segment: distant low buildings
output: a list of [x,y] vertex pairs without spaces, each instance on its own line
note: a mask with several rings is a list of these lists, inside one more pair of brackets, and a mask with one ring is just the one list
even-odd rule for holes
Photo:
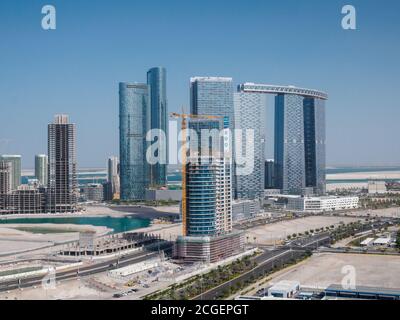
[[292,196],[287,199],[287,209],[289,210],[309,212],[316,212],[338,211],[343,210],[358,209],[359,197],[344,197],[330,196],[314,197],[310,197]]
[[261,208],[260,201],[258,200],[235,200],[237,201],[233,201],[232,208],[232,214],[233,222],[241,221],[242,220],[246,220],[254,217],[259,213]]
[[380,181],[372,180],[368,182],[368,193],[371,194],[383,194],[387,193],[386,181]]
[[101,202],[104,200],[104,196],[103,185],[101,184],[89,184],[82,186],[80,189],[81,193],[81,197],[83,201],[88,201]]
[[144,200],[151,201],[181,201],[182,197],[182,190],[178,190],[160,189],[147,189],[146,192],[146,199]]

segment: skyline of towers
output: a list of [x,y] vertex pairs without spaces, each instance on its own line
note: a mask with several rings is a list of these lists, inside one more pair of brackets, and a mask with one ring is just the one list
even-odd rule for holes
[[[155,130],[161,130],[159,137],[165,132],[165,141],[159,140],[160,144],[155,156],[160,156],[168,161],[168,117],[167,94],[166,81],[167,77],[165,68],[161,67],[156,67],[150,69],[147,73],[147,81],[150,91],[150,106],[151,111],[150,118],[150,129]],[[153,186],[165,186],[167,182],[167,165],[165,164],[158,163],[150,166],[150,184]]]
[[146,135],[149,130],[151,125],[150,118],[149,87],[147,84],[133,83],[119,83],[119,94],[120,104],[119,108],[120,120],[120,174],[121,200],[141,200],[145,199],[145,190],[150,186],[150,166],[146,159],[146,151],[149,144],[146,140]]
[[[325,147],[326,139],[325,116],[325,102],[328,98],[327,94],[320,91],[290,86],[283,86],[249,83],[245,83],[238,86],[240,91],[251,93],[270,94],[275,95],[274,152],[274,188],[280,189],[283,193],[304,195],[313,194],[321,195],[325,193],[325,172],[326,154]],[[265,163],[262,170],[265,175]]]
[[[158,143],[158,148],[153,156],[159,159],[163,159],[167,162],[168,158],[168,126],[167,87],[166,69],[162,67],[155,67],[148,70],[147,75],[147,84],[141,83],[131,83],[121,82],[119,85],[120,141],[120,178],[121,200],[145,200],[145,190],[150,187],[162,187],[167,185],[167,164],[163,163],[150,164],[147,160],[147,151],[152,142]],[[158,130],[158,140],[150,142],[146,141],[146,136],[150,130]],[[165,136],[165,140],[160,138]]]
[[35,156],[35,178],[40,182],[38,183],[42,186],[47,186],[48,182],[48,159],[47,155],[41,154]]
[[12,173],[11,180],[11,190],[16,190],[21,184],[21,155],[0,155],[0,161],[3,161],[11,163],[11,169]]
[[75,212],[77,208],[77,173],[76,150],[76,129],[75,124],[70,123],[67,115],[56,115],[53,123],[48,124],[48,176],[47,197],[46,210],[50,213]]

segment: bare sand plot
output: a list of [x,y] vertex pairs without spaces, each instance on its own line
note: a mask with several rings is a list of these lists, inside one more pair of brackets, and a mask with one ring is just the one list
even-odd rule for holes
[[400,208],[396,207],[392,207],[394,208],[389,208],[373,210],[360,210],[348,212],[346,212],[347,217],[348,216],[365,216],[369,215],[372,219],[372,217],[376,217],[381,218],[379,217],[386,218],[384,217],[391,218],[400,218]]
[[150,234],[159,235],[162,239],[170,241],[175,241],[178,236],[183,234],[182,233],[182,224],[180,223],[176,223],[172,224],[155,224],[151,226],[146,228],[136,229],[135,232],[142,232]]
[[246,230],[246,235],[251,243],[256,238],[255,242],[258,244],[273,244],[277,241],[283,240],[287,238],[287,236],[304,232],[334,225],[337,225],[342,222],[347,223],[360,220],[356,218],[344,217],[318,216],[295,219],[271,224],[267,224],[263,226],[259,226]]
[[47,288],[40,285],[36,288],[28,288],[21,291],[17,290],[14,290],[9,293],[4,292],[0,293],[0,300],[60,300],[58,299],[67,300],[75,299],[76,300],[88,299],[92,300],[103,299],[110,299],[113,295],[110,293],[106,293],[93,288],[81,279],[82,280],[69,280],[61,283],[57,282],[55,287],[48,286]]
[[348,266],[354,267],[356,278],[356,285],[361,286],[365,286],[389,288],[400,289],[400,256],[369,255],[363,254],[347,254],[325,253],[314,254],[309,260],[302,263],[272,279],[270,283],[275,283],[281,280],[295,280],[300,282],[303,287],[325,288],[332,284],[341,284],[342,280],[346,274],[342,273],[343,267]]
[[0,226],[0,256],[10,254],[25,252],[29,250],[34,250],[51,246],[57,244],[78,240],[80,231],[89,230],[95,231],[99,235],[103,235],[111,231],[105,227],[97,227],[89,225],[57,224],[5,224]]

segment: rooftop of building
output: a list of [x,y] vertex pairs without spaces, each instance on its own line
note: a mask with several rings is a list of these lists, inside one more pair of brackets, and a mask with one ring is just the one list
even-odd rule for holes
[[238,86],[238,90],[242,92],[256,92],[260,93],[281,94],[292,94],[311,97],[318,98],[323,100],[327,100],[329,96],[325,92],[313,89],[302,88],[289,85],[285,86],[280,85],[264,84],[258,84],[250,82],[246,82]]
[[216,77],[198,76],[194,76],[196,77],[191,77],[190,80],[191,83],[198,81],[211,82],[232,82],[233,79],[230,77]]

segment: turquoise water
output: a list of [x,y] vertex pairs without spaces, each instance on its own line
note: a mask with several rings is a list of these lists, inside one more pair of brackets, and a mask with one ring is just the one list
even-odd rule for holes
[[123,232],[146,227],[150,225],[150,219],[142,219],[130,217],[75,217],[59,218],[53,217],[51,218],[26,218],[4,219],[0,219],[0,224],[44,224],[48,223],[55,224],[70,224],[83,225],[104,226],[113,229],[115,233]]

